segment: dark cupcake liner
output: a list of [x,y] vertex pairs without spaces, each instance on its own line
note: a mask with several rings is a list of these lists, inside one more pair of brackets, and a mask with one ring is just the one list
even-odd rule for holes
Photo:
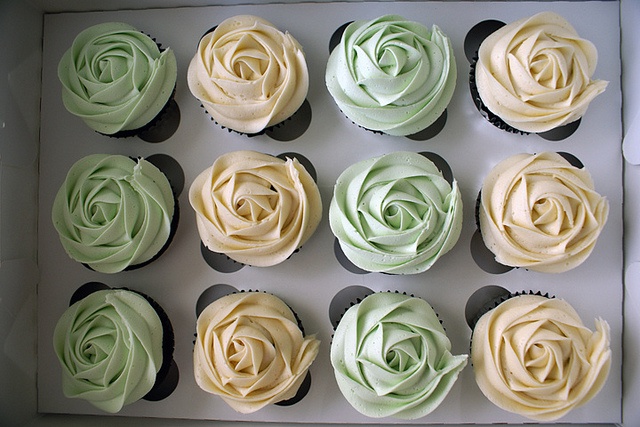
[[133,292],[143,297],[152,307],[157,314],[161,322],[163,328],[162,349],[163,357],[162,364],[159,370],[156,374],[156,379],[152,389],[141,399],[149,401],[159,401],[164,399],[170,395],[176,389],[179,379],[179,371],[176,363],[173,357],[175,346],[175,337],[173,327],[167,314],[160,304],[148,295],[142,292],[125,287],[113,288],[100,282],[88,282],[77,289],[70,299],[69,306],[83,299],[94,292],[101,290],[117,289]]
[[[196,304],[196,319],[200,316],[201,312],[210,304],[219,299],[229,295],[241,293],[266,293],[268,292],[255,289],[239,290],[231,285],[221,284],[216,284],[206,289],[199,297]],[[312,380],[310,370],[308,370],[304,379],[297,391],[295,396],[289,399],[279,401],[273,404],[277,406],[291,406],[302,400],[308,393],[310,389]],[[280,297],[272,293],[268,293],[282,300],[292,312],[303,337],[306,335],[302,321],[297,312],[285,301]],[[198,333],[194,333],[195,338]]]
[[[335,332],[340,322],[348,310],[364,301],[368,296],[380,293],[391,293],[400,294],[414,298],[421,298],[405,291],[393,290],[379,291],[375,291],[365,286],[359,285],[352,285],[343,289],[334,295],[329,307],[329,319]],[[430,305],[436,314],[440,323],[444,327],[443,321],[433,306],[427,301],[423,299],[426,302]]]
[[276,124],[267,127],[259,132],[253,133],[242,132],[220,124],[206,109],[201,102],[200,107],[204,110],[207,115],[216,125],[230,133],[233,133],[251,138],[263,135],[265,135],[277,141],[284,142],[289,142],[298,138],[304,134],[310,125],[312,117],[312,110],[308,99],[305,99],[302,105],[290,116],[284,120]]
[[498,116],[493,113],[486,107],[479,94],[476,82],[476,68],[478,57],[477,52],[473,58],[470,68],[469,81],[469,86],[472,99],[476,107],[482,116],[494,126],[500,129],[511,133],[525,135],[529,134],[529,132],[522,131],[509,125]]
[[536,295],[551,299],[556,298],[548,293],[542,293],[542,291],[525,290],[513,292],[499,286],[492,285],[483,287],[475,291],[468,300],[465,309],[465,317],[468,325],[473,332],[477,323],[483,315],[498,307],[502,303],[514,297],[525,295]]

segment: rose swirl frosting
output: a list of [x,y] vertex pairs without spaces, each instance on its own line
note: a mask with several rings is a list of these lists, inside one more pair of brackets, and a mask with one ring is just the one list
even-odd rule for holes
[[607,322],[599,318],[595,320],[596,332],[585,327],[576,311],[566,301],[535,295],[520,295],[503,302],[480,318],[473,331],[471,356],[476,379],[481,390],[489,400],[501,408],[540,421],[550,421],[560,418],[573,409],[587,402],[599,392],[607,378],[611,362],[610,329]]
[[447,36],[435,24],[430,30],[424,26],[396,15],[386,15],[371,21],[355,21],[346,28],[339,43],[329,57],[326,70],[326,84],[329,91],[344,114],[357,124],[371,130],[381,131],[391,135],[410,135],[425,129],[443,113],[453,95],[457,73],[453,49]]
[[197,225],[202,242],[212,251],[222,253],[239,262],[255,266],[272,266],[285,260],[309,239],[319,224],[322,214],[322,204],[318,187],[309,173],[295,158],[282,159],[253,151],[238,151],[225,154],[216,159],[213,165],[202,172],[194,181],[190,189],[189,198],[192,206],[196,213]]
[[97,291],[70,306],[63,314],[56,325],[53,338],[54,349],[62,367],[62,381],[64,396],[85,399],[100,409],[112,413],[120,411],[122,407],[143,398],[153,387],[163,360],[162,346],[163,336],[163,325],[158,315],[146,299],[137,293],[120,289]]
[[468,355],[451,355],[451,344],[437,316],[429,304],[421,299],[401,294],[384,292],[369,295],[360,303],[348,309],[336,328],[331,346],[331,361],[339,388],[351,405],[362,414],[375,418],[390,416],[403,419],[416,419],[428,414],[438,407],[445,398],[467,362]]
[[564,18],[553,12],[543,12],[528,18],[524,18],[500,28],[485,39],[479,49],[475,76],[479,95],[489,110],[516,129],[527,132],[543,132],[572,122],[583,116],[590,102],[606,89],[608,82],[600,80],[592,80],[598,57],[596,48],[590,41],[580,38],[575,30]]
[[82,118],[87,125],[98,132],[111,135],[120,131],[133,130],[143,127],[154,119],[172,96],[177,76],[177,65],[175,55],[171,49],[160,51],[157,45],[151,38],[125,23],[112,22],[95,25],[82,31],[75,39],[70,49],[65,52],[59,63],[58,76],[63,86],[62,97],[64,104],[68,111]]
[[278,124],[293,115],[303,103],[307,95],[309,82],[306,60],[301,45],[288,33],[281,32],[269,22],[259,17],[248,15],[240,15],[226,19],[200,40],[197,52],[191,61],[188,70],[188,85],[193,95],[200,100],[207,111],[220,125],[249,134],[259,133],[267,127]]
[[194,351],[194,373],[196,382],[203,390],[219,396],[236,411],[243,413],[252,413],[267,405],[289,399],[295,396],[310,366],[318,354],[320,342],[313,336],[304,337],[293,312],[283,301],[272,295],[259,292],[243,292],[226,296],[213,302],[202,311],[197,320],[197,335]]
[[454,246],[460,235],[462,224],[462,202],[457,183],[449,184],[435,165],[428,159],[420,154],[409,152],[394,152],[354,164],[345,170],[337,179],[329,212],[330,226],[347,258],[357,266],[366,270],[399,274],[411,274],[425,271]]
[[71,167],[63,184],[55,197],[52,212],[52,220],[64,248],[71,258],[88,265],[94,270],[106,273],[114,273],[150,260],[163,248],[170,236],[172,220],[174,215],[175,201],[171,186],[165,175],[151,163],[143,159],[136,160],[120,155],[94,154],[79,160]]
[[559,154],[551,152],[543,152],[535,155],[521,154],[507,158],[494,167],[486,177],[482,186],[479,216],[481,233],[486,246],[493,252],[497,261],[502,264],[515,267],[523,267],[536,271],[554,273],[567,271],[580,265],[591,253],[606,222],[609,209],[608,201],[594,190],[594,184],[588,171],[573,166]]

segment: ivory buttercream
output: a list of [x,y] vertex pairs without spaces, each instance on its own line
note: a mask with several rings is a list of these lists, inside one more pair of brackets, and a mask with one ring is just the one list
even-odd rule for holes
[[304,337],[293,312],[283,301],[272,295],[259,292],[243,292],[225,296],[213,302],[202,311],[197,320],[197,333],[193,355],[195,381],[203,390],[219,396],[236,411],[243,413],[252,413],[267,405],[289,399],[295,396],[319,350],[319,341],[313,336]]
[[592,80],[598,58],[596,48],[590,41],[580,38],[574,28],[561,16],[552,12],[543,12],[530,17],[521,19],[499,29],[487,37],[479,48],[475,79],[480,97],[488,109],[515,129],[527,132],[543,132],[575,121],[584,115],[590,102],[605,89],[608,83],[602,80]]
[[480,318],[475,327],[472,338],[472,363],[478,385],[487,398],[502,409],[539,421],[554,421],[593,398],[601,389],[608,376],[611,361],[610,338],[610,329],[607,322],[599,318],[595,320],[596,331],[592,331],[585,327],[577,312],[566,301],[535,295],[520,295],[501,303]]
[[187,77],[188,85],[192,93],[219,124],[239,132],[250,134],[258,133],[270,126],[280,123],[295,113],[305,100],[309,86],[307,65],[302,47],[293,36],[287,32],[283,33],[266,20],[252,15],[238,15],[225,20],[200,40],[197,51],[189,65]]
[[190,202],[196,213],[197,226],[202,242],[212,251],[222,253],[239,262],[255,266],[272,266],[285,260],[308,240],[317,228],[322,215],[322,204],[318,187],[309,173],[295,158],[284,160],[269,155],[251,151],[238,151],[225,154],[216,159],[212,166],[204,171],[194,180],[189,193]]
[[486,177],[482,186],[479,219],[482,236],[486,246],[495,254],[496,261],[505,265],[543,272],[556,273],[567,271],[583,263],[592,251],[607,220],[609,205],[606,199],[595,191],[592,179],[588,171],[573,166],[559,154],[551,152],[543,152],[535,155],[521,154],[507,158],[494,167]]

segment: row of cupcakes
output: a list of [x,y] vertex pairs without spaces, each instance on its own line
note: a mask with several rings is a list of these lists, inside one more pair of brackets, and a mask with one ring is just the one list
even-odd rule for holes
[[[430,28],[397,15],[386,15],[369,21],[358,20],[342,27],[331,41],[325,76],[326,87],[342,112],[357,125],[376,132],[406,136],[419,134],[443,116],[455,90],[457,74],[456,62],[450,40],[436,24]],[[597,64],[597,50],[591,42],[581,38],[565,19],[553,12],[543,12],[496,28],[485,40],[477,35],[486,36],[486,27],[472,30],[465,43],[465,50],[473,51],[470,81],[472,96],[480,111],[495,125],[514,132],[541,133],[580,121],[591,101],[606,88],[608,82],[592,79]],[[291,34],[281,31],[262,18],[250,15],[239,15],[224,20],[201,38],[196,52],[188,67],[187,80],[190,91],[201,103],[213,120],[225,128],[249,135],[260,134],[289,120],[305,103],[309,85],[309,77],[303,48]],[[176,59],[172,49],[162,49],[149,37],[125,23],[105,23],[88,28],[78,35],[59,63],[58,71],[65,107],[97,132],[117,137],[135,135],[148,140],[167,138],[177,128],[174,120],[162,137],[162,119],[180,114],[173,98],[177,76]]]
[[[329,224],[342,252],[350,263],[363,271],[396,274],[415,274],[424,272],[455,246],[461,233],[463,218],[462,196],[452,172],[442,158],[432,153],[394,152],[357,162],[343,171],[336,181],[329,207]],[[554,152],[542,152],[537,154],[518,154],[502,160],[486,176],[478,198],[475,215],[482,239],[498,264],[550,273],[562,273],[581,265],[592,252],[607,221],[609,206],[607,199],[599,194],[588,171],[572,157]],[[180,165],[168,156],[133,159],[122,155],[94,154],[79,160],[72,166],[53,203],[52,220],[63,247],[71,258],[103,273],[115,273],[150,263],[165,250],[175,233],[179,216],[178,197],[185,182]],[[312,165],[291,154],[278,157],[254,151],[243,150],[224,153],[196,177],[189,189],[189,200],[194,212],[201,242],[208,250],[245,265],[267,267],[282,263],[303,246],[315,232],[322,219],[322,202]]]
[[[606,382],[611,362],[609,323],[599,318],[595,319],[595,332],[586,327],[573,307],[563,300],[532,292],[513,293],[501,288],[467,304],[471,337],[471,361],[477,385],[487,399],[503,410],[537,421],[549,421],[559,419],[596,396]],[[337,385],[346,400],[361,414],[373,418],[419,419],[433,412],[444,401],[468,362],[469,354],[452,354],[452,346],[441,320],[428,302],[418,297],[398,292],[374,292],[366,289],[362,296],[349,301],[334,298],[333,304],[340,305],[340,316],[332,320],[334,327],[329,356]],[[66,397],[85,400],[103,411],[115,413],[141,399],[159,402],[175,391],[179,379],[178,367],[173,359],[173,329],[167,315],[150,296],[128,289],[112,289],[105,285],[93,283],[80,288],[56,325],[53,340],[54,348],[62,369],[62,388]],[[320,350],[319,341],[314,334],[306,335],[299,317],[291,307],[277,296],[259,291],[242,291],[223,285],[216,285],[203,294],[197,304],[196,336],[193,351],[193,375],[199,388],[223,400],[238,413],[252,413],[272,404],[290,406],[302,400],[312,386],[310,369]]]

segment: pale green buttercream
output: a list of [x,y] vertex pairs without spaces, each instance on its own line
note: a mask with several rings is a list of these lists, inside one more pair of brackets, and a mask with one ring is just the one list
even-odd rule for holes
[[351,405],[362,414],[375,418],[390,416],[403,419],[417,419],[430,413],[444,400],[460,373],[467,363],[468,355],[452,355],[450,341],[431,306],[422,299],[396,293],[376,293],[367,297],[360,303],[351,307],[345,314],[336,328],[331,346],[331,360],[339,388]]
[[345,170],[337,180],[329,212],[330,226],[347,258],[357,266],[365,270],[401,274],[420,273],[430,268],[434,262],[453,247],[459,238],[462,226],[462,201],[456,180],[450,185],[431,161],[420,154],[409,152],[394,152],[354,164]]
[[338,46],[333,50],[329,58],[325,75],[327,88],[344,114],[357,124],[371,130],[381,131],[393,135],[410,135],[425,129],[441,116],[451,99],[454,91],[457,73],[453,49],[447,36],[435,24],[431,30],[420,24],[395,15],[386,15],[371,21],[355,21],[347,27]]
[[82,118],[88,126],[99,132],[110,135],[122,131],[139,129],[152,121],[160,112],[172,95],[177,76],[177,64],[173,50],[167,49],[162,52],[151,38],[125,23],[109,22],[90,27],[78,34],[71,47],[64,54],[58,66],[58,76],[63,86],[62,97],[65,106],[69,112]]
[[128,157],[119,155],[95,154],[81,159],[72,166],[54,201],[52,212],[52,219],[63,246],[71,258],[88,265],[96,271],[111,273],[121,271],[129,266],[143,263],[153,258],[162,248],[169,238],[175,202],[171,187],[165,175],[151,163],[143,159],[136,161]]
[[63,313],[56,326],[53,338],[54,349],[62,368],[62,386],[65,397],[85,399],[100,409],[112,413],[118,412],[123,406],[134,402],[145,396],[152,388],[163,361],[162,349],[163,329],[160,318],[146,299],[135,292],[119,289],[94,292],[71,306]]

